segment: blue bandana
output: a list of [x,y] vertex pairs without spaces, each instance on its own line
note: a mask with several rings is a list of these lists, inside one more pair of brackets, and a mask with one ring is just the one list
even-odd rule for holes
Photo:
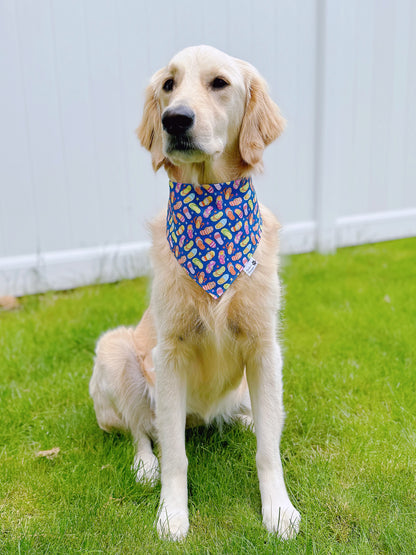
[[[239,180],[217,184],[197,185],[169,182],[170,192],[167,215],[167,240],[174,255],[192,279],[214,298],[220,297],[239,275],[246,267],[253,255],[260,239],[262,227],[262,221],[256,196],[251,178],[244,178]],[[253,258],[252,269],[256,266]]]

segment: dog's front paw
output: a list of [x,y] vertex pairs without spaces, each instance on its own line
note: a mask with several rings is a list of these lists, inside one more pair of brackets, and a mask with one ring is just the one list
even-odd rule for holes
[[160,475],[158,459],[153,455],[141,456],[143,457],[136,456],[133,463],[132,467],[132,471],[136,473],[136,482],[145,483],[149,484],[153,487],[159,481]]
[[186,537],[189,528],[188,511],[180,511],[176,512],[167,510],[163,505],[159,510],[159,514],[157,524],[158,535],[162,538],[174,541],[180,541]]
[[263,508],[263,523],[269,532],[278,534],[283,540],[292,539],[297,535],[299,528],[301,518],[299,512],[291,505],[279,506],[270,506]]

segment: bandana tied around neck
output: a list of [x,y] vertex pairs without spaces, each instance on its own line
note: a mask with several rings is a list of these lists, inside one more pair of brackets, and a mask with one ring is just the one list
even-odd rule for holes
[[253,255],[260,239],[262,228],[262,221],[256,196],[251,177],[229,182],[196,186],[184,183],[169,182],[170,192],[167,215],[167,239],[172,252],[191,278],[215,299],[219,298],[238,276]]

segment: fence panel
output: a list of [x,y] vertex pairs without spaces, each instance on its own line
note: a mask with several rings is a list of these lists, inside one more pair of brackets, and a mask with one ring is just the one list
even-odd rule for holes
[[265,152],[265,174],[256,178],[259,199],[271,207],[283,224],[282,243],[283,252],[303,252],[317,248],[329,251],[341,246],[416,234],[416,19],[416,4],[411,0],[353,0],[344,3],[327,0],[213,0],[209,3],[123,0],[84,0],[62,1],[0,0],[0,119],[0,295],[31,293],[129,277],[148,270],[146,222],[166,204],[167,180],[163,172],[153,175],[149,154],[140,147],[134,133],[141,115],[144,88],[151,74],[168,61],[175,52],[190,44],[210,44],[253,63],[264,76],[289,125],[283,136]]

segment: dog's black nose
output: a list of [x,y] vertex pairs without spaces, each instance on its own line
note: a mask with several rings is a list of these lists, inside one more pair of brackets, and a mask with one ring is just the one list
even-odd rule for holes
[[165,131],[171,135],[178,136],[185,134],[192,126],[194,122],[195,116],[194,112],[189,108],[185,106],[176,106],[178,107],[167,108],[162,115],[162,124]]

